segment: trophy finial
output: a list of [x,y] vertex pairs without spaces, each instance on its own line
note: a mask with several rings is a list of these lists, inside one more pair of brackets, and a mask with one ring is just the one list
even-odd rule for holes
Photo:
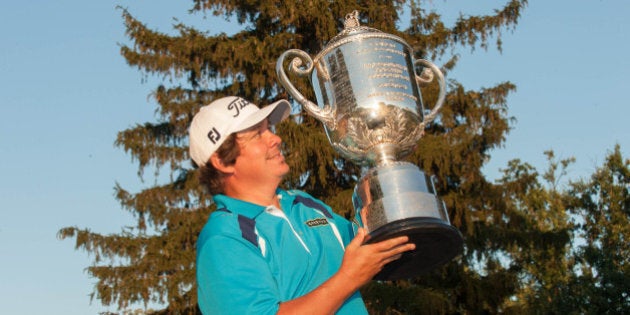
[[353,12],[346,15],[344,23],[344,28],[350,28],[357,27],[360,25],[359,22],[359,14],[358,10],[354,10]]

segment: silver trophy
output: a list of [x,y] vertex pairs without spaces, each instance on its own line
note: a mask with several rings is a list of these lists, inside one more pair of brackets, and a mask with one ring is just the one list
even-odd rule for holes
[[[414,164],[399,160],[413,151],[427,124],[433,120],[444,102],[445,86],[443,74],[433,63],[425,60],[414,60],[411,47],[401,38],[375,29],[358,25],[358,11],[346,15],[344,30],[332,39],[314,59],[302,50],[292,49],[284,52],[277,61],[276,70],[280,82],[297,102],[311,115],[322,122],[330,143],[344,157],[365,168],[355,188],[353,200],[356,220],[370,233],[369,244],[405,234],[417,245],[414,251],[406,253],[399,259],[386,265],[374,279],[381,280],[393,280],[415,277],[447,262],[461,252],[463,240],[458,230],[451,225],[444,204],[437,195],[431,177],[427,176]],[[285,60],[291,59],[287,72],[303,77],[309,75],[319,106],[308,100],[293,86],[284,70]],[[430,83],[436,76],[440,89],[437,102],[425,117],[419,86]],[[420,77],[415,71],[416,66],[423,66]]]

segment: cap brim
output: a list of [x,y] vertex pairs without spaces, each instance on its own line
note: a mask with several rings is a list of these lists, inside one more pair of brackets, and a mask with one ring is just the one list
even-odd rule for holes
[[269,123],[272,125],[279,123],[285,119],[290,115],[291,111],[291,107],[289,102],[285,100],[279,100],[261,109],[248,117],[238,127],[234,132],[238,132],[249,128],[259,123],[265,119],[269,117]]

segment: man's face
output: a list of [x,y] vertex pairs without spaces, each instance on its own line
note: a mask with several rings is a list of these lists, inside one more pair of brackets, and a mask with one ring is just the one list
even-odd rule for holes
[[281,182],[283,176],[288,173],[289,167],[285,160],[281,150],[281,139],[271,131],[267,119],[260,123],[246,130],[237,133],[237,142],[239,146],[240,153],[236,160],[234,165],[236,178],[244,183],[258,185],[272,184],[277,185]]

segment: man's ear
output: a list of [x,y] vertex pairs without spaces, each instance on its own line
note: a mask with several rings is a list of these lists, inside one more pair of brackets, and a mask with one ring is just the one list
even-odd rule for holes
[[223,173],[228,173],[228,174],[233,172],[234,167],[232,166],[225,165],[221,159],[219,157],[217,153],[213,153],[210,158],[210,161],[213,166],[218,170]]

